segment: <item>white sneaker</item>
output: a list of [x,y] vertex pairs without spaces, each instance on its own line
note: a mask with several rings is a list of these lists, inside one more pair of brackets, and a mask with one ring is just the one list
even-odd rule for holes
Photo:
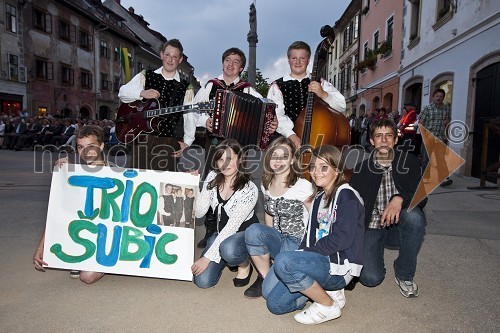
[[417,284],[412,280],[413,281],[407,281],[401,280],[397,277],[395,277],[395,283],[400,287],[400,291],[403,296],[409,298],[418,297],[419,292]]
[[308,325],[321,323],[341,317],[341,310],[338,304],[334,302],[333,306],[329,307],[324,306],[315,302],[313,302],[308,308],[296,314],[295,314],[294,318],[297,322]]
[[330,291],[326,291],[327,294],[338,304],[341,309],[344,308],[344,307],[346,303],[346,297],[345,299],[344,289],[339,289],[341,290]]

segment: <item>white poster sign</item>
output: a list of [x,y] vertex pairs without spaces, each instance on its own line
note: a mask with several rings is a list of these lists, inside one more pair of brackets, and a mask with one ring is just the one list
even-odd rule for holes
[[199,176],[194,176],[187,173],[126,169],[105,167],[91,168],[86,165],[65,165],[53,174],[47,217],[44,251],[44,259],[48,267],[183,280],[192,280],[191,266],[194,258],[194,202],[198,192]]

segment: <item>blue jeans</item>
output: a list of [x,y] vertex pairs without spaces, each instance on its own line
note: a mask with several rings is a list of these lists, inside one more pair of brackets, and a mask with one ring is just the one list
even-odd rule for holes
[[[285,235],[280,232],[276,229],[263,224],[259,224],[255,223],[246,229],[245,234],[245,242],[249,255],[256,256],[268,254],[274,259],[280,252],[287,251],[295,251],[299,247],[301,240],[293,236]],[[278,281],[272,269],[271,269],[266,276],[262,288],[263,295],[267,295],[276,284]]]
[[293,236],[283,234],[276,229],[260,223],[255,223],[248,227],[245,232],[245,242],[249,254],[255,256],[270,254],[270,258],[275,258],[277,254],[283,251],[293,251],[299,248],[301,240]]
[[296,251],[286,251],[278,254],[275,259],[272,269],[278,281],[266,297],[266,303],[269,311],[275,314],[285,314],[303,308],[307,301],[307,297],[300,292],[310,288],[315,281],[326,290],[337,290],[345,287],[346,282],[343,276],[334,275],[330,275],[330,262],[328,256],[324,256],[316,252]]
[[426,219],[424,214],[420,208],[416,207],[409,212],[405,209],[401,211],[399,223],[389,228],[375,229],[366,229],[365,233],[364,254],[364,265],[360,277],[360,282],[364,285],[370,287],[376,286],[384,280],[386,271],[384,263],[384,245],[399,246],[399,255],[394,264],[395,275],[400,279],[407,281],[413,280],[415,274],[417,263],[417,257],[424,237],[426,224]]
[[[245,245],[244,236],[244,231],[235,234],[227,238],[221,243],[219,251],[222,258],[219,263],[212,261],[211,260],[206,270],[199,275],[194,277],[194,283],[201,288],[209,288],[215,286],[218,282],[226,264],[230,266],[238,266],[248,260],[248,253]],[[202,254],[202,256],[206,253],[218,235],[218,233],[214,233],[208,238],[206,247]]]

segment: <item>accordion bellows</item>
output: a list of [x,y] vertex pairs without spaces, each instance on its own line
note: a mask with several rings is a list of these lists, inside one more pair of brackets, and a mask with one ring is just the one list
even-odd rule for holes
[[242,146],[254,145],[264,150],[267,149],[272,133],[269,132],[270,125],[275,116],[275,112],[276,104],[269,99],[255,97],[246,93],[226,90],[217,90],[215,98],[215,106],[213,118],[213,134],[220,137],[236,139]]

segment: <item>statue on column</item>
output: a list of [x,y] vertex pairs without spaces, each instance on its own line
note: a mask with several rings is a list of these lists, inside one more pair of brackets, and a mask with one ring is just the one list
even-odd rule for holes
[[249,19],[250,30],[248,38],[250,35],[255,36],[257,35],[257,25],[256,8],[254,3],[253,2],[250,6]]
[[256,8],[254,3],[250,4],[249,18],[250,30],[247,36],[247,40],[249,44],[248,80],[246,80],[254,86],[256,82],[256,45],[258,41],[257,28],[257,19]]

